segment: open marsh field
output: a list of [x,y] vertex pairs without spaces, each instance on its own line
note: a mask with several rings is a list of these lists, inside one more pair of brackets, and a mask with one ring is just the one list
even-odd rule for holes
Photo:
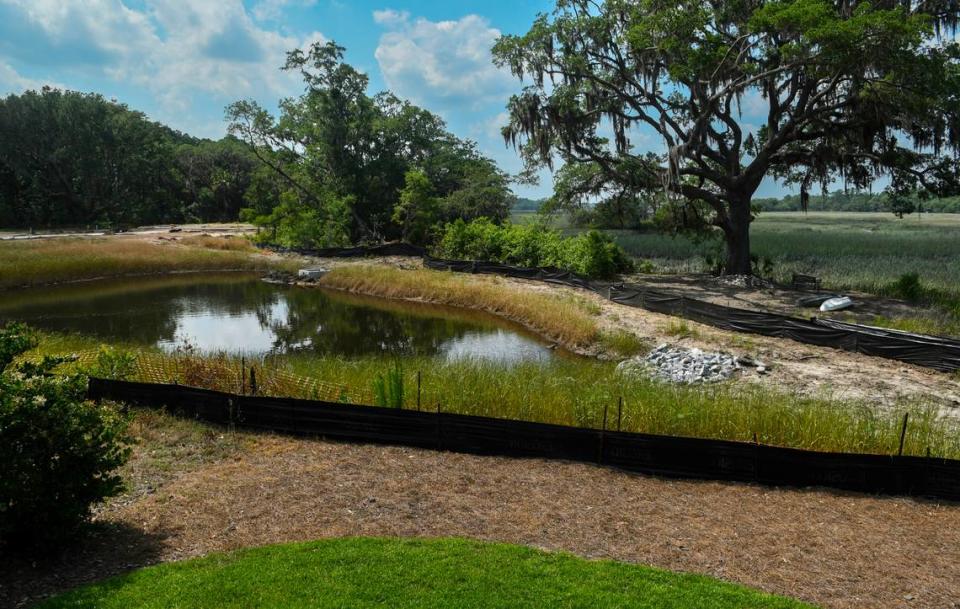
[[[901,220],[888,213],[813,212],[808,213],[772,212],[760,214],[752,226],[752,249],[757,256],[769,258],[773,265],[773,274],[778,280],[789,281],[792,272],[818,275],[832,289],[853,289],[878,294],[889,293],[892,284],[903,274],[917,273],[923,286],[933,288],[955,297],[960,296],[960,214],[925,214],[908,216]],[[631,255],[652,261],[663,272],[698,272],[704,270],[705,256],[719,252],[714,244],[698,244],[687,238],[625,231],[612,231],[618,241]]]
[[[811,212],[807,213],[795,212],[763,212],[751,225],[752,251],[757,255],[772,260],[774,277],[789,280],[792,271],[820,276],[829,287],[854,289],[881,294],[903,274],[917,273],[924,285],[960,296],[960,214],[912,214],[901,220],[890,213],[874,212]],[[706,270],[706,258],[720,253],[720,244],[712,242],[698,243],[684,236],[675,237],[651,231],[608,230],[632,256],[653,262],[657,271],[669,273],[700,272]],[[515,213],[512,221],[520,223],[532,222],[536,213]],[[566,231],[576,231],[561,217],[552,224]]]

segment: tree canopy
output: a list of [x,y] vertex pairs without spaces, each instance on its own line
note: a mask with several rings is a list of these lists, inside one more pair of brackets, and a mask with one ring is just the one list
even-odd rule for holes
[[0,99],[0,226],[35,227],[139,224],[165,222],[236,220],[257,161],[241,143],[231,137],[215,142],[193,138],[147,119],[145,115],[97,95],[46,88]]
[[[482,156],[473,142],[460,140],[446,130],[444,122],[437,116],[387,92],[367,95],[368,77],[343,61],[343,48],[330,41],[290,52],[284,69],[300,72],[306,88],[300,97],[282,100],[277,118],[253,101],[238,101],[229,107],[230,132],[245,141],[270,171],[261,177],[270,180],[273,198],[258,198],[246,216],[272,227],[275,239],[285,245],[337,245],[349,242],[406,237],[424,240],[429,229],[423,221],[438,222],[483,216],[499,220],[505,218],[513,199],[507,178],[492,161]],[[432,209],[425,215],[424,204]]]
[[[918,190],[941,197],[957,190],[955,154],[960,144],[960,50],[952,38],[939,34],[956,26],[960,5],[950,0],[834,0],[746,0],[703,2],[667,0],[559,0],[552,14],[539,16],[527,34],[501,37],[494,49],[495,61],[531,83],[509,102],[510,121],[502,131],[507,142],[519,147],[530,169],[560,161],[568,165],[589,165],[587,184],[630,194],[658,189],[668,195],[682,222],[711,226],[723,232],[727,246],[726,272],[750,273],[749,225],[753,218],[752,197],[767,175],[799,185],[804,201],[813,183],[828,184],[839,178],[861,188],[885,174],[896,191]],[[644,129],[663,140],[663,153],[651,156],[638,152],[630,140]],[[765,110],[761,124],[752,129],[741,118],[746,99],[760,100]]]

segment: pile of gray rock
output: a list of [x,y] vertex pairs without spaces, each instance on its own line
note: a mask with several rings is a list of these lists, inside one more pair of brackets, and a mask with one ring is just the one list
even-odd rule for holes
[[623,374],[638,375],[650,375],[670,382],[686,384],[718,382],[732,377],[741,367],[737,358],[729,354],[718,352],[706,352],[697,348],[672,347],[666,344],[662,344],[646,355],[626,360],[618,364],[618,371]]

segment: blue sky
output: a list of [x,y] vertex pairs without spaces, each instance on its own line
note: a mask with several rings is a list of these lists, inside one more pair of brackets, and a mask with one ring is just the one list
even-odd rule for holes
[[[499,135],[507,99],[521,88],[521,82],[491,64],[489,48],[501,33],[525,33],[538,12],[548,12],[554,3],[540,0],[468,0],[443,2],[415,0],[0,0],[0,95],[45,85],[102,93],[175,128],[199,136],[218,138],[225,134],[224,107],[235,99],[252,98],[272,109],[279,98],[298,94],[302,88],[295,76],[278,71],[287,51],[320,40],[333,40],[347,48],[347,60],[370,76],[372,93],[386,88],[442,116],[456,135],[477,141],[481,149],[509,173],[521,169],[516,153],[505,147]],[[539,187],[517,188],[518,195],[546,196],[552,188],[547,174]],[[780,190],[774,183],[765,183],[758,196],[777,195]],[[659,143],[641,135],[634,142],[657,150]]]

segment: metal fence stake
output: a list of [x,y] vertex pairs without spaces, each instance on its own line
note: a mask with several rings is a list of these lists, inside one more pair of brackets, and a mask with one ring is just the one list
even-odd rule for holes
[[621,419],[623,402],[623,398],[621,395],[618,400],[617,423],[617,432],[621,431]]
[[607,424],[607,419],[608,405],[604,403],[602,426],[599,443],[597,460],[599,464],[602,464],[602,460],[605,444],[605,436]]
[[257,385],[256,378],[255,367],[251,366],[250,371],[250,391],[251,395],[256,395],[257,391]]
[[420,411],[421,409],[421,371],[418,370],[417,375],[417,410]]
[[904,415],[900,437],[898,456],[902,456],[903,452],[906,431],[908,422],[909,412],[904,414]]

